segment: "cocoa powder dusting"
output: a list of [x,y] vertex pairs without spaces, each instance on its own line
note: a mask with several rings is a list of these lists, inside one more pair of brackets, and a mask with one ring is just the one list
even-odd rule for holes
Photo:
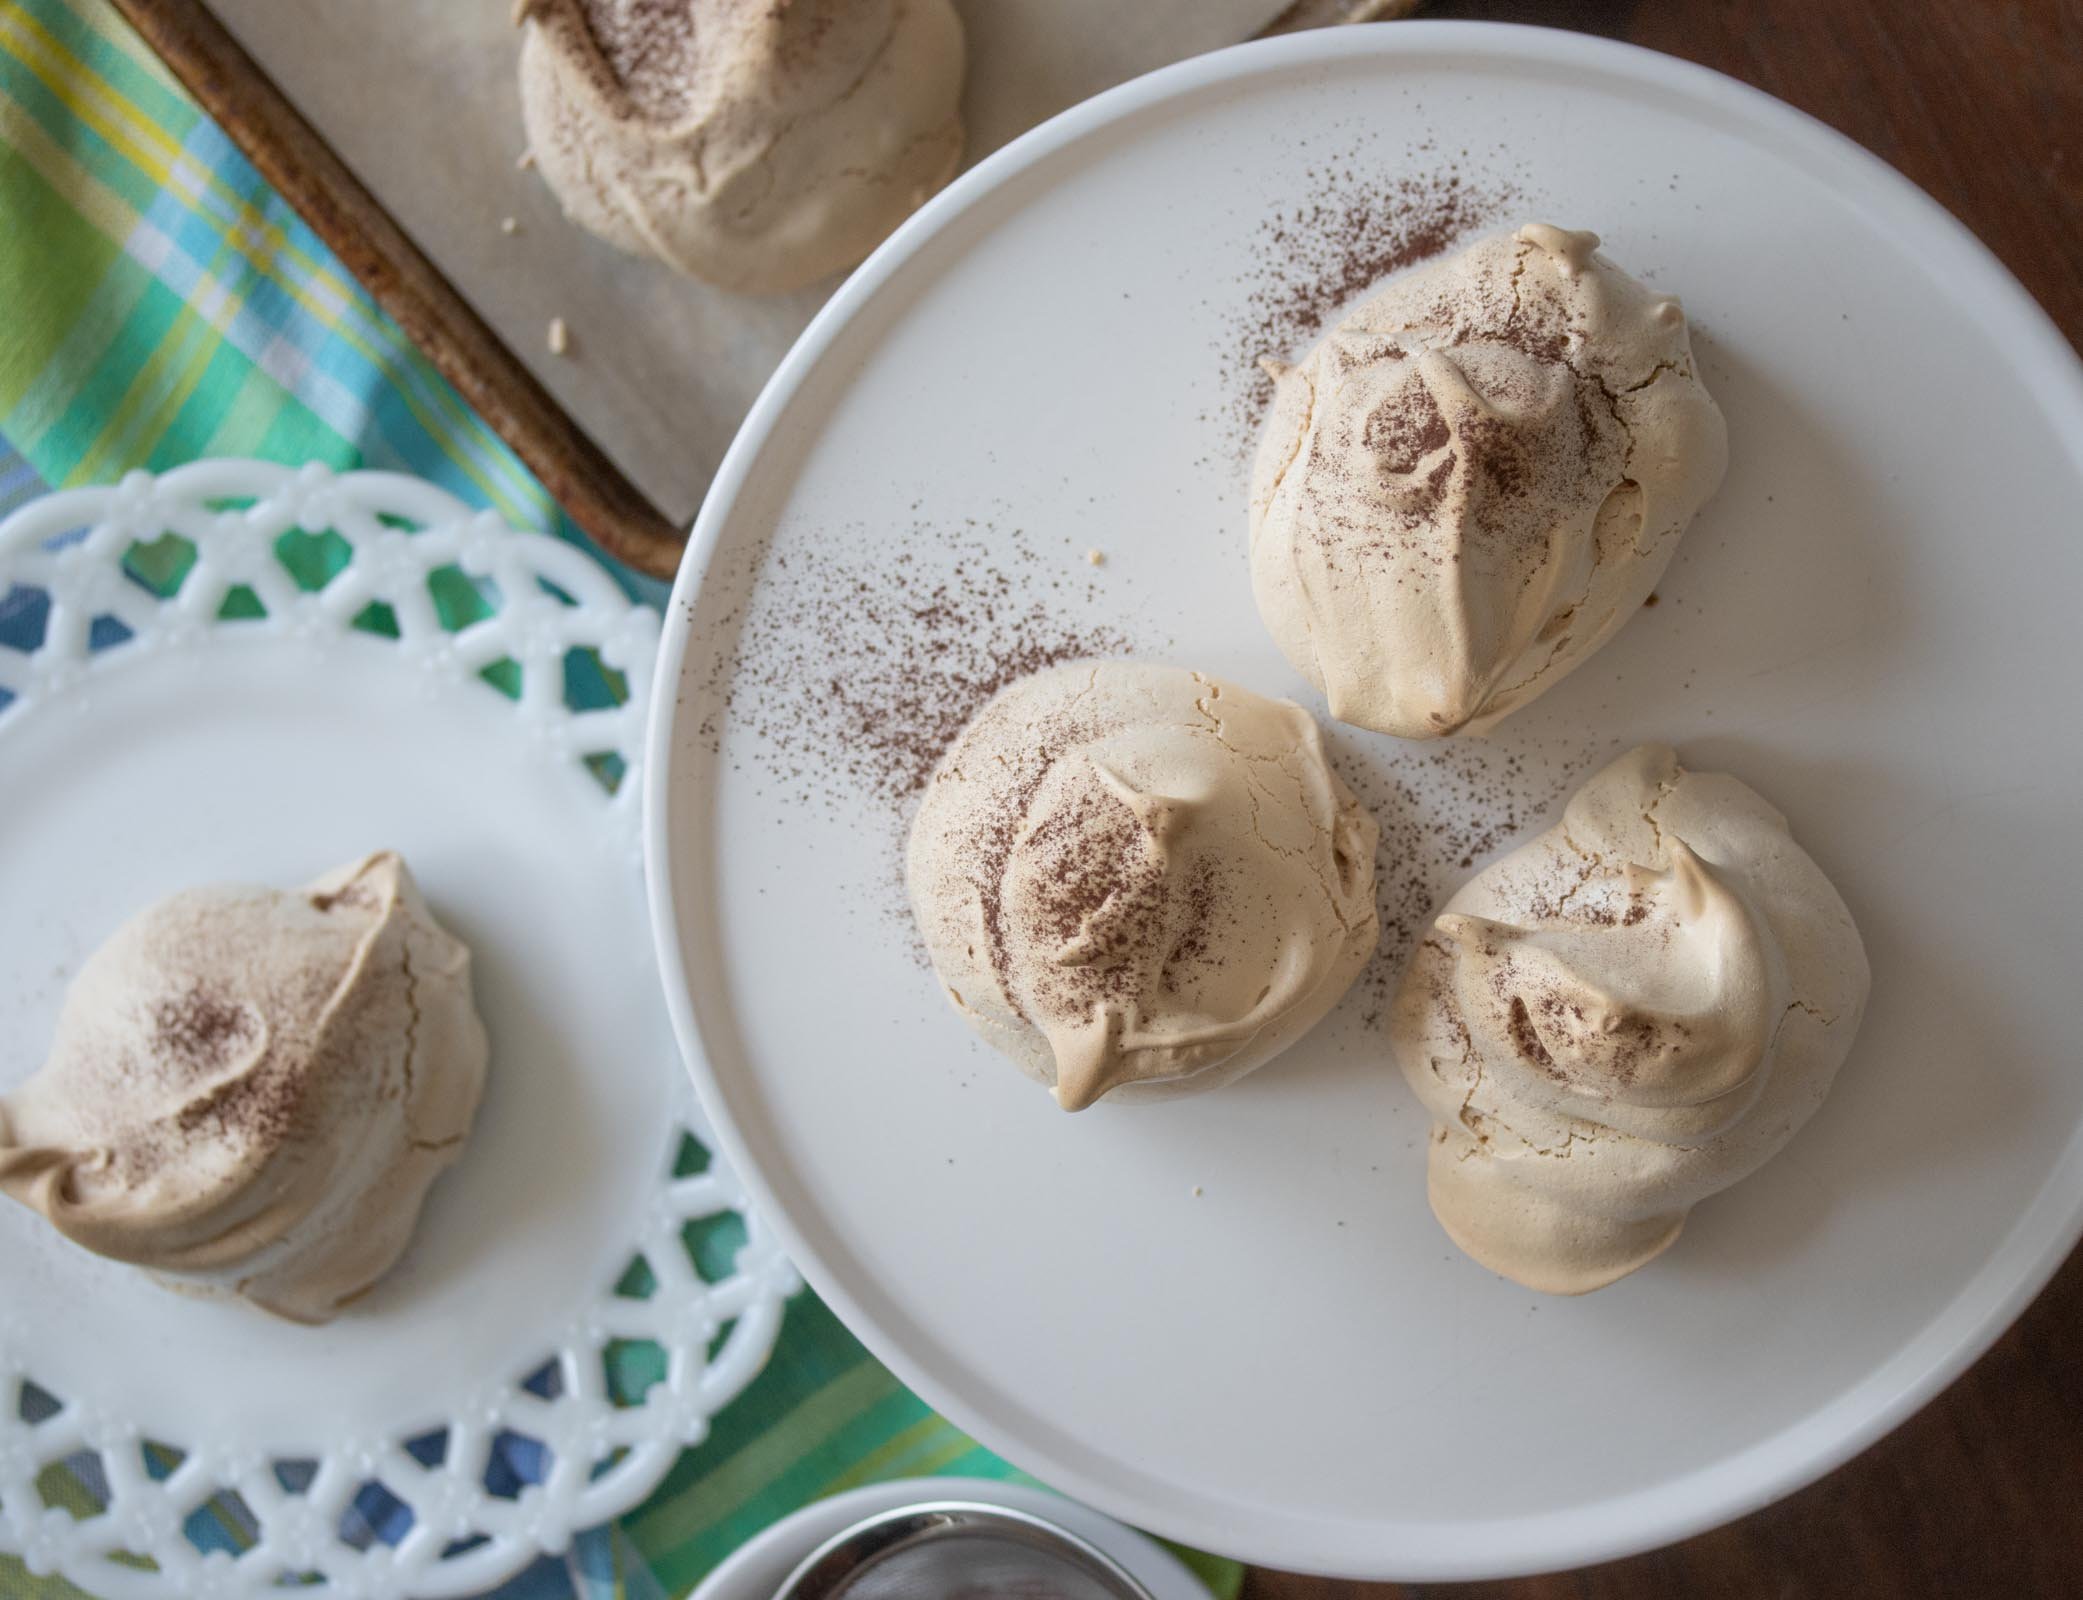
[[966,956],[989,963],[1005,1001],[1021,1016],[1129,1017],[1156,992],[1191,998],[1224,967],[1238,912],[1232,868],[1216,855],[1190,849],[1181,855],[1171,802],[1126,791],[1102,763],[1070,758],[1072,752],[1135,726],[1146,713],[1130,703],[1109,703],[1097,667],[1080,664],[995,709],[956,744],[949,759],[962,774],[986,780],[957,786],[958,831],[949,835],[962,896],[974,893],[982,937]]
[[[1130,956],[1161,938],[1172,901],[1169,879],[1142,823],[1119,797],[1089,789],[1038,824],[1017,848],[1034,853],[1040,868],[1025,904],[1011,908],[1030,937],[1077,952],[1074,960],[1031,974],[1042,990],[1058,990],[1067,1006],[1085,1009],[1136,999],[1141,976]],[[1007,808],[994,821],[994,829],[1009,846],[1026,810]]]
[[1222,966],[1218,942],[1224,930],[1237,923],[1236,911],[1229,897],[1222,894],[1215,863],[1206,857],[1196,862],[1183,888],[1183,914],[1172,946],[1159,975],[1164,987],[1178,992],[1188,986],[1186,980],[1204,966]]
[[1581,778],[1610,756],[1608,748],[1558,740],[1530,741],[1510,749],[1488,741],[1458,740],[1434,747],[1371,739],[1361,748],[1346,746],[1334,751],[1334,766],[1381,826],[1376,872],[1376,900],[1381,929],[1379,948],[1356,984],[1369,1028],[1382,1021],[1413,949],[1441,905],[1488,859],[1547,825]]
[[254,1038],[256,1025],[252,1014],[243,1006],[198,985],[159,1003],[152,1014],[152,1048],[158,1057],[185,1076],[201,1076],[221,1065],[238,1047]]
[[1100,578],[1082,559],[1090,529],[1052,538],[989,520],[965,519],[957,524],[845,529],[842,537],[820,536],[815,554],[785,545],[760,558],[756,551],[719,576],[739,598],[711,631],[723,644],[703,686],[710,708],[699,729],[713,752],[723,752],[729,728],[732,770],[749,772],[760,794],[850,819],[866,815],[897,855],[912,807],[945,750],[984,703],[1004,686],[1067,660],[1123,656],[1170,642],[1135,623],[1137,598],[1118,574]]
[[1033,799],[1064,749],[1086,738],[1094,731],[1077,710],[1062,710],[1036,729],[1031,748],[1014,759],[1018,762],[1002,799],[980,833],[967,842],[978,864],[976,883],[988,958],[1002,990],[1024,1016],[1013,981],[1004,888],[1019,829]]
[[176,1120],[179,1131],[190,1136],[204,1131],[220,1136],[236,1133],[242,1141],[261,1146],[285,1142],[296,1128],[306,1089],[294,1074],[277,1071],[235,1076],[182,1107]]
[[[229,1068],[238,1056],[260,1041],[260,1021],[250,1008],[197,985],[159,1003],[153,1012],[150,1045],[158,1069],[178,1078],[207,1079]],[[225,1077],[184,1104],[175,1122],[181,1134],[237,1135],[244,1141],[263,1143],[283,1139],[293,1128],[302,1093],[290,1074],[263,1066]]]
[[581,7],[586,25],[616,81],[637,107],[650,117],[669,119],[685,112],[695,88],[695,11],[689,0],[582,0]]
[[1560,1079],[1563,1075],[1550,1053],[1541,1042],[1533,1026],[1524,997],[1514,996],[1509,1005],[1509,1030],[1515,1048],[1524,1060],[1548,1077]]
[[1252,239],[1245,302],[1218,344],[1219,391],[1228,398],[1214,420],[1233,459],[1249,459],[1273,392],[1273,380],[1260,368],[1261,359],[1292,360],[1358,299],[1393,273],[1435,258],[1502,224],[1525,199],[1517,182],[1476,165],[1465,152],[1448,158],[1431,145],[1390,150],[1363,138],[1311,174],[1301,200],[1265,215]]

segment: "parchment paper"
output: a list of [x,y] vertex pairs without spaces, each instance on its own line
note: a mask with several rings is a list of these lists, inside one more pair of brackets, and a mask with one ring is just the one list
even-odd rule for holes
[[[718,461],[758,389],[833,285],[777,300],[728,295],[623,255],[567,223],[540,178],[515,166],[524,145],[516,85],[517,33],[509,24],[510,0],[211,0],[213,10],[440,269],[645,495],[676,521],[691,521]],[[968,30],[970,66],[964,105],[971,162],[1058,110],[1144,71],[1252,36],[1284,9],[1283,0],[956,0]],[[569,326],[570,350],[563,358],[549,353],[545,331],[558,316]]]

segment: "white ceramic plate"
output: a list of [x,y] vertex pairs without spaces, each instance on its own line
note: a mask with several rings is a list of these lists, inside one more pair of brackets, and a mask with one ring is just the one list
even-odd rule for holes
[[813,1503],[771,1527],[741,1547],[706,1577],[689,1600],[771,1600],[796,1567],[825,1541],[857,1521],[886,1511],[931,1500],[954,1500],[1005,1506],[1049,1519],[1092,1543],[1140,1580],[1156,1600],[1208,1600],[1208,1590],[1173,1555],[1149,1539],[1073,1501],[1017,1483],[967,1478],[905,1479],[870,1485]]
[[[486,1093],[468,1151],[433,1189],[410,1251],[370,1293],[326,1327],[297,1327],[241,1303],[188,1298],[69,1244],[26,1208],[0,1200],[0,1550],[106,1598],[272,1594],[284,1574],[318,1573],[328,1593],[373,1599],[475,1593],[641,1500],[766,1360],[795,1278],[722,1162],[676,1174],[683,1138],[698,1131],[646,950],[635,802],[642,682],[620,707],[566,690],[575,650],[642,680],[650,668],[657,621],[578,548],[506,529],[428,483],[399,476],[223,460],[46,497],[0,524],[0,1089],[35,1070],[78,965],[127,915],[179,887],[224,880],[293,885],[377,847],[401,849],[440,919],[472,945],[474,991],[493,1043]],[[638,1392],[616,1349],[639,1340],[658,1345],[664,1377]],[[279,550],[330,548],[324,587],[300,588]],[[497,611],[450,633],[435,604],[474,591]],[[186,540],[190,559],[171,599],[125,573],[168,574],[169,540]],[[631,758],[626,781],[612,797],[582,762],[610,751]],[[520,695],[511,701],[477,675],[503,660]],[[391,638],[353,625],[373,605],[389,612]],[[238,590],[267,615],[221,616]],[[45,1491],[69,1476],[84,1496],[69,1505]],[[653,1287],[624,1276],[641,1255]]]
[[[849,281],[775,378],[719,475],[666,620],[646,808],[653,905],[675,1017],[704,1101],[809,1278],[881,1357],[949,1416],[1049,1482],[1137,1525],[1265,1563],[1360,1576],[1455,1579],[1589,1562],[1682,1536],[1786,1493],[1880,1436],[1961,1370],[2023,1306],[2074,1242],[2083,1205],[2083,1086],[2072,1023],[2083,801],[2071,616],[2083,582],[2083,385],[2073,353],[1999,265],[1924,195],[1824,127],[1723,77],[1608,42],[1504,27],[1403,23],[1250,45],[1155,75],[1068,113],[954,185]],[[1219,1095],[1069,1117],[968,1037],[902,941],[853,908],[891,893],[869,809],[807,805],[762,775],[761,722],[706,692],[744,596],[818,562],[844,571],[884,529],[991,515],[1107,549],[1101,589],[1170,639],[1169,656],[1278,693],[1301,689],[1256,622],[1246,582],[1242,472],[1220,436],[1222,345],[1248,302],[1263,222],[1341,157],[1412,172],[1461,150],[1510,162],[1530,214],[1601,231],[1614,258],[1684,296],[1730,430],[1733,468],[1648,611],[1584,669],[1459,762],[1567,765],[1655,736],[1762,789],[1846,894],[1877,974],[1866,1027],[1829,1105],[1764,1175],[1702,1208],[1666,1259],[1589,1299],[1545,1300],[1482,1271],[1446,1244],[1423,1202],[1424,1127],[1357,995],[1288,1057]],[[1347,733],[1346,759],[1373,775],[1434,771],[1396,742]],[[1452,784],[1381,804],[1392,838],[1414,805],[1425,832],[1453,822]]]

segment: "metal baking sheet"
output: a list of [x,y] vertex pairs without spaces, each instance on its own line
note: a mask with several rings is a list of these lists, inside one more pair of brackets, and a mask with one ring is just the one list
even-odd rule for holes
[[[211,8],[453,284],[644,495],[675,521],[690,522],[719,460],[761,385],[833,285],[775,299],[731,295],[623,255],[567,223],[540,178],[516,165],[524,147],[516,81],[517,38],[505,0],[355,0],[351,5],[289,0],[211,0]],[[1274,0],[956,0],[968,30],[970,65],[964,105],[971,162],[1064,107],[1134,75],[1256,34],[1285,9]],[[548,324],[561,318],[570,331],[567,354],[549,351]]]

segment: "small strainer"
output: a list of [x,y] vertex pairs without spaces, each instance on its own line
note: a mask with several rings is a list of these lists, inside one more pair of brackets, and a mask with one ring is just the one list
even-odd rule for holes
[[781,1586],[776,1600],[1067,1600],[1153,1600],[1148,1590],[1109,1556],[1075,1534],[1043,1518],[1008,1508],[964,1501],[937,1501],[896,1508],[874,1515],[834,1535],[802,1562]]

